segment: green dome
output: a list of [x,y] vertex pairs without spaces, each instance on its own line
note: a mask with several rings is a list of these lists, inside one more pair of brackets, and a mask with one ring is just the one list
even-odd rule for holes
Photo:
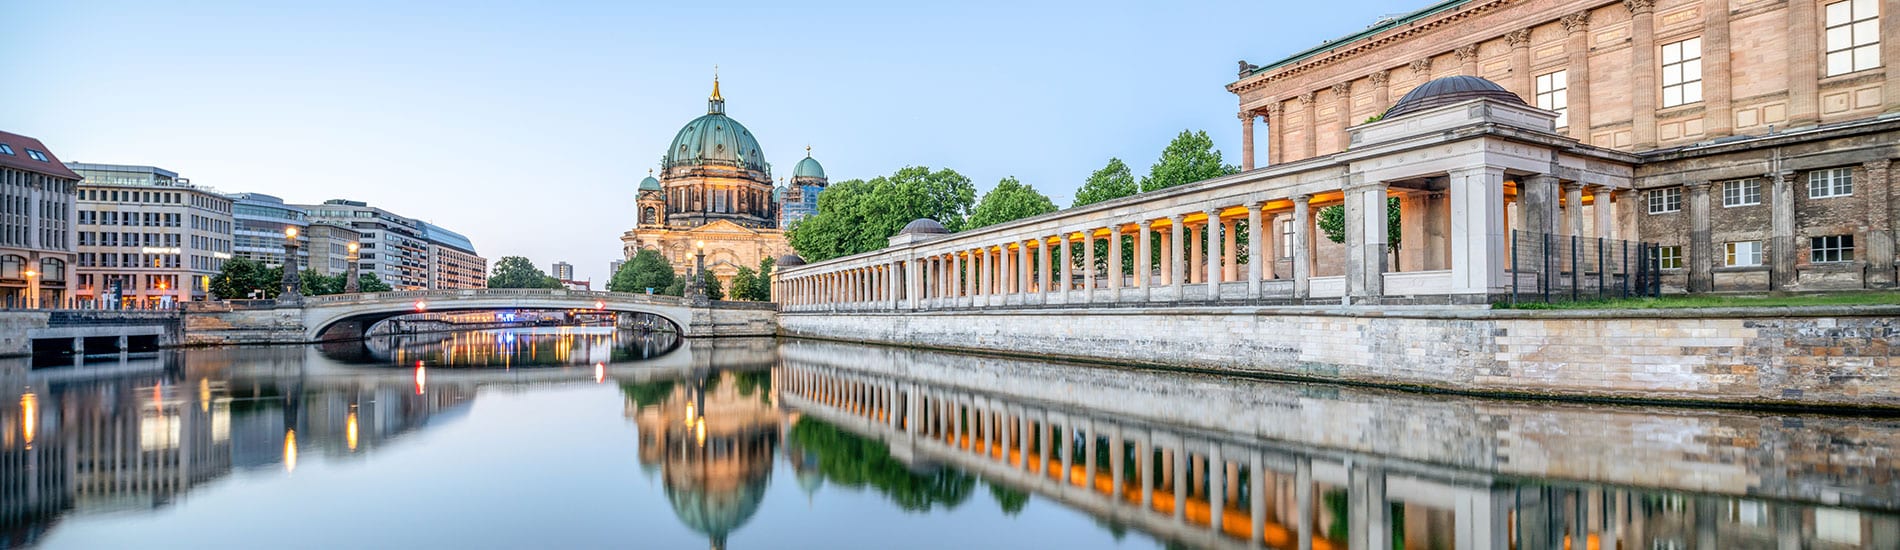
[[822,179],[826,177],[822,167],[814,158],[807,156],[795,165],[793,176],[795,178],[818,178]]
[[651,190],[652,191],[658,191],[662,190],[662,184],[656,179],[649,175],[640,182],[639,189],[643,191]]
[[678,166],[693,166],[715,164],[741,167],[762,172],[770,172],[759,144],[749,131],[737,121],[725,115],[724,101],[715,83],[714,93],[708,103],[708,113],[686,124],[678,133],[663,156],[663,170]]

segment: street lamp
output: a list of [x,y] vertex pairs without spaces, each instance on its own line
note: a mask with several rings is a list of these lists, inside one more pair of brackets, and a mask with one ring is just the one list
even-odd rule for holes
[[37,298],[38,292],[37,284],[33,280],[39,273],[31,269],[24,271],[24,276],[28,279],[27,293],[25,297],[26,304],[23,304],[29,309],[34,309],[39,307]]
[[282,287],[278,302],[293,305],[301,303],[302,297],[300,291],[300,279],[297,269],[296,255],[299,248],[297,241],[298,233],[298,227],[290,226],[285,229],[285,236]]
[[696,305],[705,306],[709,301],[703,281],[705,266],[704,241],[700,240],[695,243],[696,248],[695,257],[695,268],[691,275],[687,286],[689,299]]
[[344,290],[345,293],[356,293],[360,292],[360,280],[357,263],[359,258],[358,252],[360,247],[359,243],[355,242],[351,242],[347,246],[348,253],[346,279]]

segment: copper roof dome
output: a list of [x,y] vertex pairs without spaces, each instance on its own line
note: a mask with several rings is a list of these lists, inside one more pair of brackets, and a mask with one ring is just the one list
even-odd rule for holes
[[1432,80],[1409,91],[1384,114],[1385,119],[1473,99],[1488,98],[1519,105],[1528,105],[1521,97],[1486,79],[1472,76],[1450,76]]

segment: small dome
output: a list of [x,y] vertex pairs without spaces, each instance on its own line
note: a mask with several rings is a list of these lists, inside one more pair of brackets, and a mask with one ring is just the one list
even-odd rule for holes
[[806,265],[806,261],[796,254],[787,254],[777,258],[775,262],[775,266],[785,267]]
[[662,185],[657,179],[649,175],[640,182],[639,189],[643,191],[658,191],[662,190]]
[[1385,119],[1473,99],[1488,98],[1519,105],[1528,105],[1522,98],[1489,80],[1473,76],[1450,76],[1432,80],[1415,88],[1407,93],[1384,114]]
[[795,164],[793,175],[794,178],[815,178],[822,179],[826,177],[822,167],[814,158],[808,156]]
[[943,225],[935,220],[926,218],[921,218],[908,223],[898,234],[946,234],[950,233]]

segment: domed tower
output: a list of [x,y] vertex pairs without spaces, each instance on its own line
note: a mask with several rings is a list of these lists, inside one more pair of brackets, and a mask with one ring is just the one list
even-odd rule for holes
[[788,227],[791,223],[815,213],[818,195],[828,186],[828,181],[821,164],[811,156],[811,148],[806,146],[807,156],[795,165],[791,182],[782,195],[780,208],[781,214],[780,227]]
[[660,180],[665,194],[665,224],[674,227],[694,227],[721,220],[752,228],[776,227],[777,207],[771,200],[773,179],[759,143],[744,125],[726,115],[725,103],[716,77],[706,114],[691,121],[678,131],[663,157]]
[[666,194],[660,181],[653,176],[650,169],[648,176],[640,182],[637,193],[638,225],[642,227],[656,227],[665,225],[666,205]]

